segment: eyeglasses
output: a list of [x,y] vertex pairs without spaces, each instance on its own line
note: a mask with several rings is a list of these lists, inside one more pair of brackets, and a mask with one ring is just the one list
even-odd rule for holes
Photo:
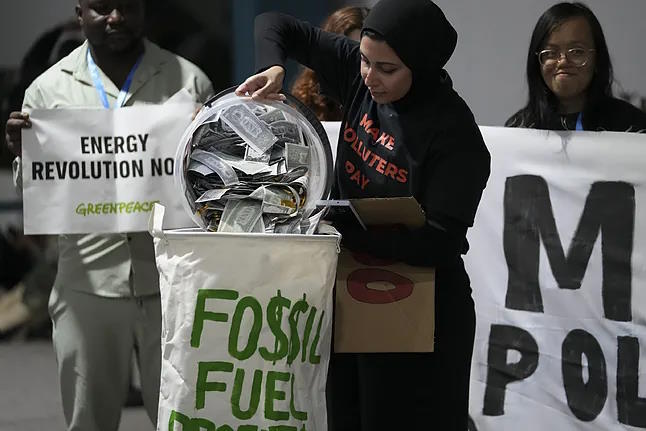
[[573,64],[576,67],[584,67],[591,58],[591,54],[596,49],[572,48],[564,51],[548,49],[537,52],[539,63],[543,66],[555,65],[560,60],[562,55],[564,55],[566,60]]

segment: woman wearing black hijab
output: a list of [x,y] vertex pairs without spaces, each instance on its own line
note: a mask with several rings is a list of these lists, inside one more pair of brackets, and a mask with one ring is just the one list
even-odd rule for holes
[[[326,32],[291,17],[274,13],[260,15],[256,20],[256,62],[262,72],[247,79],[236,91],[239,95],[281,100],[285,58],[289,57],[316,71],[325,93],[345,107],[336,160],[334,198],[414,196],[426,210],[427,224],[420,229],[365,232],[343,224],[339,225],[345,247],[377,256],[436,268],[436,316],[435,353],[332,354],[328,379],[328,421],[332,430],[435,429],[446,431],[467,429],[468,387],[475,321],[470,285],[461,256],[467,251],[466,230],[471,225],[489,173],[489,155],[470,109],[453,89],[449,75],[442,69],[452,54],[457,40],[456,32],[436,5],[429,0],[382,0],[372,9],[365,22],[360,43]],[[354,135],[358,141],[343,139]]]

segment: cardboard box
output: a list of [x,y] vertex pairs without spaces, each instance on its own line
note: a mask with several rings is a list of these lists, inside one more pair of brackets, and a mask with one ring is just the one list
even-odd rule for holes
[[[435,272],[434,268],[412,266],[396,262],[389,262],[369,256],[357,254],[342,248],[337,269],[336,292],[335,299],[334,352],[432,352],[434,348],[434,328]],[[424,212],[413,197],[400,198],[375,198],[350,200],[353,211],[366,227],[399,224],[412,228],[421,227],[425,222]]]

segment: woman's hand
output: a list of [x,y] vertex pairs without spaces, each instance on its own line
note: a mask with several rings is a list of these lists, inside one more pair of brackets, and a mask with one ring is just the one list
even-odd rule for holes
[[285,95],[278,93],[282,88],[285,75],[285,69],[281,66],[273,66],[264,71],[248,78],[236,89],[235,93],[239,96],[251,96],[252,99],[261,99],[281,101],[285,101]]

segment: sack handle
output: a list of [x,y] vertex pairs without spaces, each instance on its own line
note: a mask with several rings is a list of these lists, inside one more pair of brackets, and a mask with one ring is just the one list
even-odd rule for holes
[[163,220],[165,212],[165,207],[159,203],[155,203],[152,210],[148,223],[148,230],[151,235],[155,238],[164,238],[163,225]]

